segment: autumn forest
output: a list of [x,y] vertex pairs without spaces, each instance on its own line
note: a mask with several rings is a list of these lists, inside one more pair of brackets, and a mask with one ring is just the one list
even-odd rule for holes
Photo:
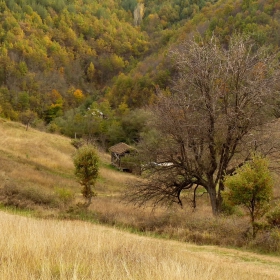
[[0,0],[0,206],[2,237],[0,244],[0,279],[133,279],[267,279],[279,279],[280,271],[280,66],[280,0]]
[[[1,0],[0,44],[0,116],[27,124],[32,121],[33,125],[51,132],[59,132],[72,137],[76,134],[80,137],[89,134],[100,142],[105,148],[120,141],[131,143],[137,141],[144,128],[143,122],[148,117],[140,108],[152,104],[158,91],[169,91],[176,71],[172,66],[168,53],[178,42],[197,33],[209,36],[214,33],[226,44],[233,32],[243,32],[249,34],[261,45],[265,43],[276,49],[280,42],[280,2],[273,0],[266,1],[256,0],[233,1],[227,0],[158,0],[154,1],[118,0],[93,1],[89,0],[8,0]],[[91,128],[89,118],[95,118],[95,125]],[[99,117],[100,112],[105,118]]]

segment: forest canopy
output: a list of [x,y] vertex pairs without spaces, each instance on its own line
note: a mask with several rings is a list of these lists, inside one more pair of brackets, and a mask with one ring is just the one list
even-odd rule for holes
[[[204,36],[216,35],[226,44],[234,32],[248,33],[260,46],[265,43],[277,49],[280,41],[280,4],[276,1],[268,1],[248,0],[244,1],[188,0],[152,0],[138,1],[134,0],[100,1],[78,0],[25,0],[0,0],[0,21],[0,116],[18,121],[27,112],[33,112],[39,120],[50,126],[52,130],[67,131],[59,118],[65,119],[75,111],[74,118],[85,117],[88,108],[95,102],[95,107],[102,107],[102,103],[108,102],[108,107],[113,115],[109,122],[116,124],[113,130],[122,136],[114,139],[128,138],[117,127],[128,111],[143,107],[154,102],[159,89],[166,91],[172,86],[172,78],[176,73],[166,55],[171,47],[197,32]],[[135,21],[135,11],[141,3],[140,20]],[[73,136],[72,131],[68,136]]]

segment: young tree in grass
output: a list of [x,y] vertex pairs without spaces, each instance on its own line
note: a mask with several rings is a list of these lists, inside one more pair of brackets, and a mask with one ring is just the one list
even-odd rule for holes
[[82,189],[82,193],[84,197],[87,201],[84,206],[88,207],[91,203],[92,197],[96,195],[95,194],[93,190],[93,188],[95,185],[98,176],[99,166],[99,159],[97,154],[95,148],[89,145],[88,146],[84,146],[77,150],[77,151],[74,157],[75,173],[75,174],[79,180],[79,181],[83,188]]
[[268,209],[268,203],[270,202],[272,195],[272,176],[268,168],[268,161],[264,158],[258,155],[254,155],[252,160],[246,163],[241,167],[237,169],[234,175],[230,176],[229,175],[225,176],[224,184],[228,190],[224,193],[225,200],[232,205],[243,205],[250,215],[253,233],[253,238],[255,238],[257,233],[256,220],[264,215]]

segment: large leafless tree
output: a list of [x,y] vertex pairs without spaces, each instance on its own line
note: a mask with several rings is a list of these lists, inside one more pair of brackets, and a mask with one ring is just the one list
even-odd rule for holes
[[250,157],[250,151],[261,148],[261,126],[271,121],[273,100],[277,93],[274,86],[279,76],[279,63],[276,56],[264,48],[256,46],[247,36],[235,35],[231,39],[227,46],[222,46],[217,38],[192,40],[187,41],[171,52],[178,74],[174,82],[174,86],[170,94],[159,93],[157,103],[152,109],[154,117],[151,122],[156,131],[154,138],[150,137],[148,141],[142,143],[141,155],[145,157],[145,163],[147,177],[141,180],[129,190],[129,199],[138,204],[142,204],[152,200],[155,206],[160,203],[176,202],[182,204],[181,194],[183,190],[191,189],[195,192],[198,186],[202,186],[209,195],[213,214],[217,214],[220,209],[222,200],[221,193],[223,189],[223,179],[226,174],[230,174]]

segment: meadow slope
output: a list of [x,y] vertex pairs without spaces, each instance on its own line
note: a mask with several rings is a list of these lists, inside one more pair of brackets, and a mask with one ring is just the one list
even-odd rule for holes
[[[201,245],[206,244],[252,248],[243,236],[244,231],[248,225],[247,217],[238,216],[214,218],[209,211],[206,196],[200,197],[199,208],[194,214],[189,207],[182,209],[176,206],[167,210],[162,208],[153,213],[148,209],[140,209],[120,203],[119,195],[127,183],[136,179],[133,175],[120,172],[110,166],[110,155],[100,151],[100,174],[96,187],[98,195],[94,200],[87,217],[83,213],[67,211],[76,207],[75,202],[82,201],[80,187],[75,178],[72,156],[75,151],[70,139],[62,136],[38,131],[30,128],[27,132],[22,124],[0,119],[0,189],[1,209],[10,211],[16,206],[16,214],[27,209],[30,216],[40,216],[39,220],[0,212],[0,279],[141,279],[276,279],[280,279],[280,258],[255,254],[243,251],[222,248],[217,246],[201,246],[191,245],[185,242],[190,241]],[[136,232],[165,238],[165,240],[135,235],[109,227],[102,226],[80,221],[60,221],[55,219],[86,219],[94,222],[113,225],[120,228]],[[76,198],[67,205],[57,192],[59,188],[72,193]],[[184,242],[171,241],[166,239],[176,239]],[[279,195],[279,187],[275,194]],[[259,240],[263,243],[262,235]]]
[[[13,185],[22,188],[28,188],[39,189],[48,193],[53,193],[56,188],[64,188],[71,191],[78,197],[80,196],[80,186],[75,178],[73,161],[72,157],[75,152],[75,148],[71,144],[71,139],[63,136],[43,132],[30,128],[26,131],[25,126],[19,123],[8,121],[0,118],[0,130],[1,134],[0,141],[0,188],[6,185]],[[126,180],[134,178],[129,174],[125,174],[118,172],[110,167],[110,156],[103,152],[99,151],[100,161],[100,175],[96,187],[98,194],[103,195],[115,194],[122,189]]]
[[204,246],[200,247],[178,242],[148,238],[127,233],[111,228],[78,221],[38,220],[0,212],[0,230],[1,234],[0,245],[0,279],[11,280],[20,280],[79,279],[96,279],[100,280],[135,279],[169,280],[196,279],[214,280],[225,279],[239,279],[269,280],[280,279],[280,258],[259,255],[233,250]]

